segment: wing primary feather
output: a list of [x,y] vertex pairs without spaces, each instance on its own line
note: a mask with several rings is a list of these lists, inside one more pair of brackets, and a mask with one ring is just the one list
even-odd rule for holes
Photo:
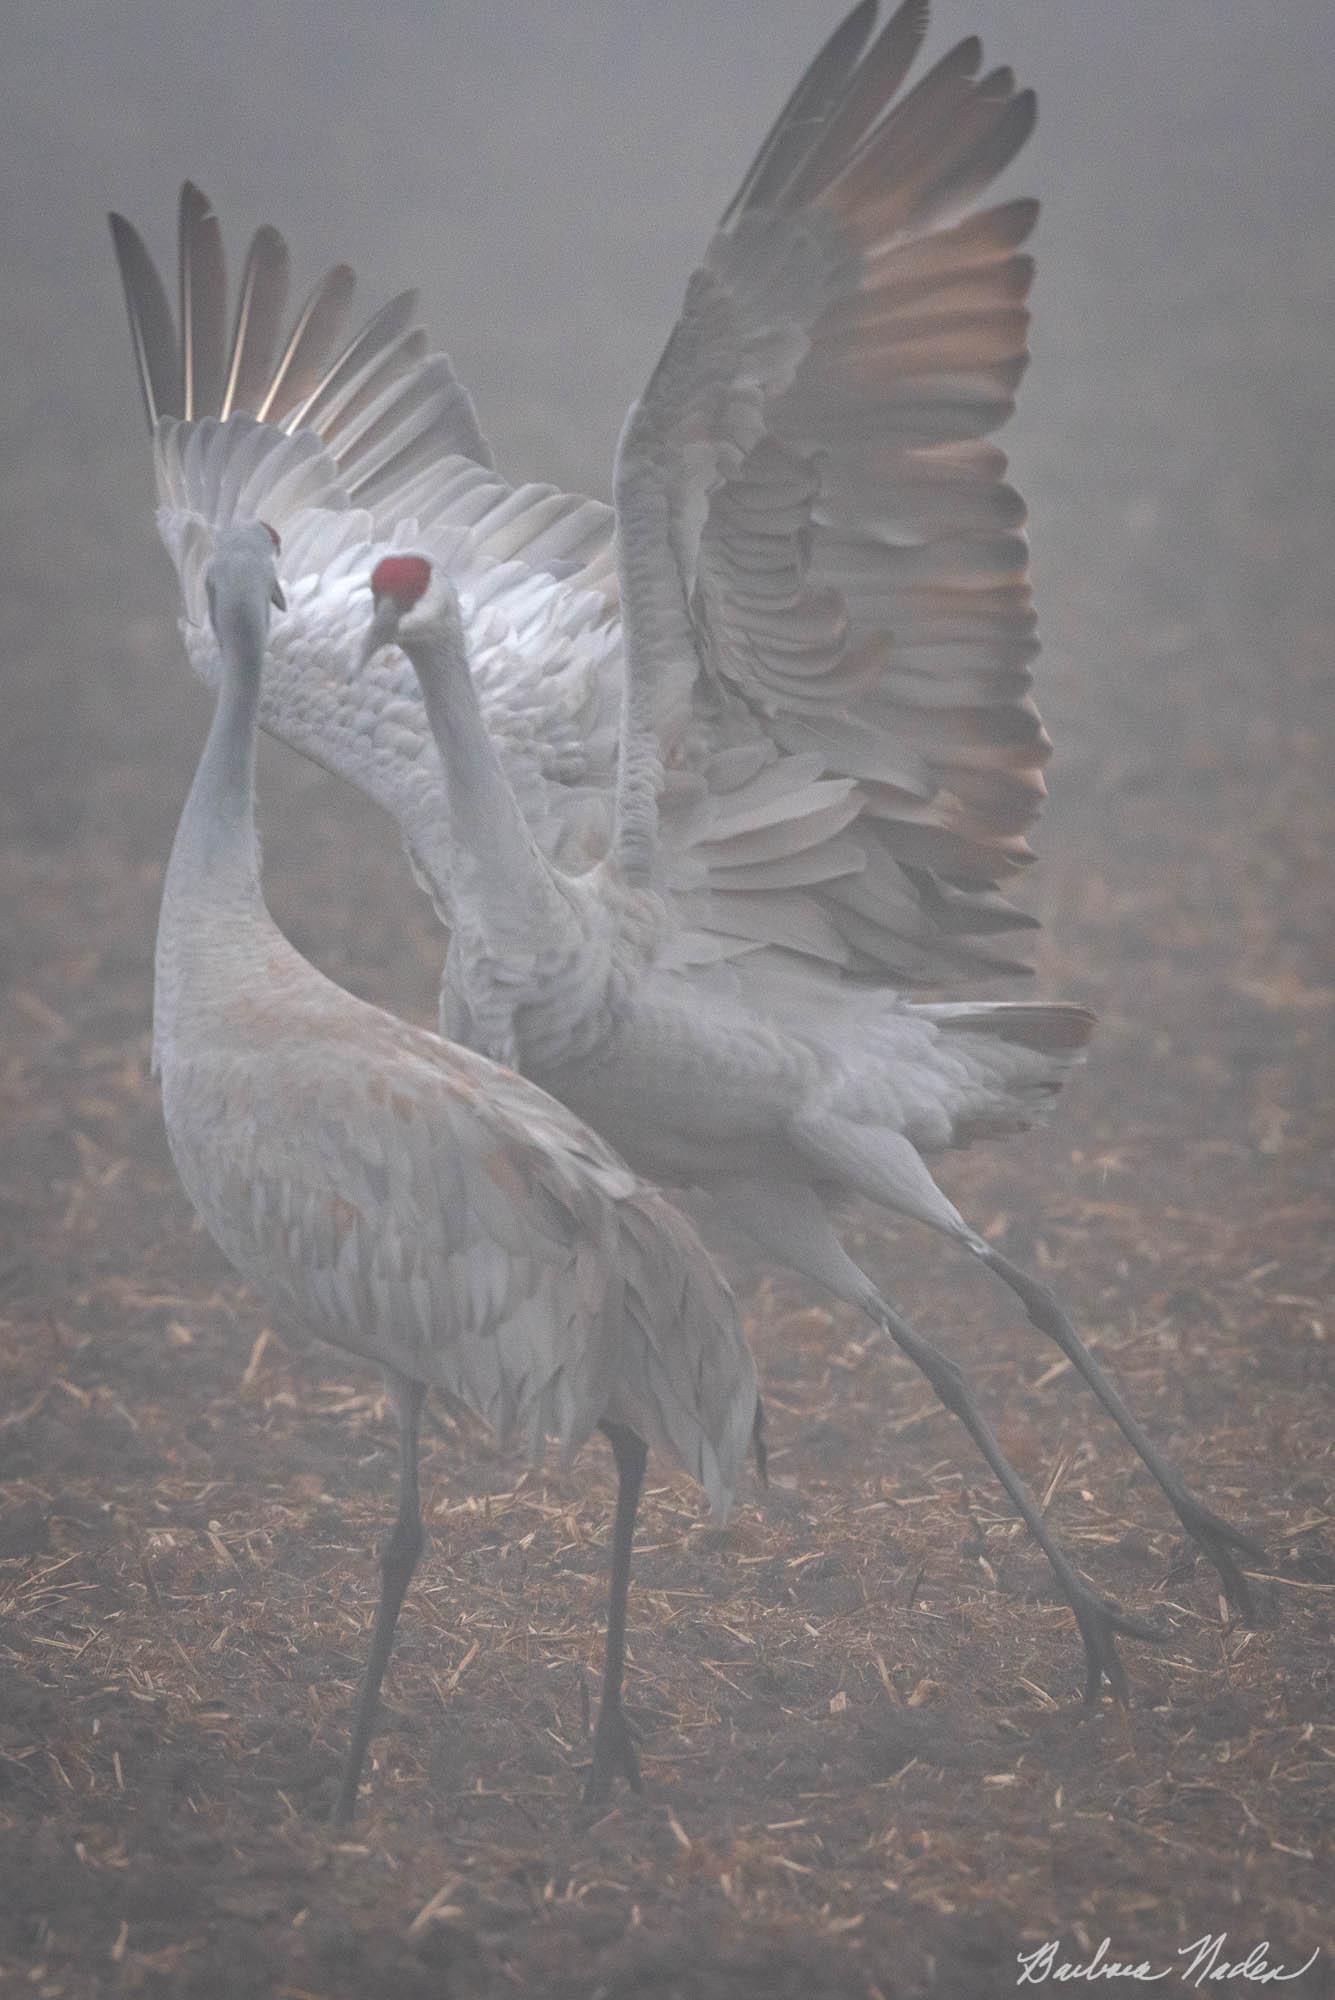
[[954,126],[977,91],[973,80],[983,59],[980,39],[971,35],[953,47],[865,134],[841,162],[829,186],[839,188],[841,209],[860,198],[872,197],[898,208],[903,199],[902,183],[920,167],[923,154],[931,156],[950,139]]
[[150,431],[160,417],[181,414],[181,385],[179,351],[165,288],[139,233],[123,216],[112,212],[108,218],[125,299],[137,372]]
[[785,190],[785,206],[797,208],[813,198],[863,144],[908,73],[925,37],[929,12],[927,0],[904,0],[858,65],[841,100]]
[[204,194],[188,180],[181,189],[179,212],[180,337],[181,341],[184,415],[187,420],[218,413],[223,382],[226,293],[225,262],[219,222]]
[[[878,0],[861,0],[830,35],[778,115],[719,225],[725,231],[741,213],[764,202],[776,187],[781,187],[793,165],[806,153],[839,95],[850,72],[854,69],[875,23]],[[921,0],[906,0],[906,6],[918,6]]]
[[378,310],[337,356],[303,401],[288,414],[286,421],[290,428],[305,426],[322,430],[323,416],[332,402],[371,374],[387,349],[391,348],[408,328],[417,308],[418,293],[410,288],[398,294]]
[[[415,418],[424,429],[453,384],[452,372],[443,364],[443,357],[431,356],[416,378],[408,382],[392,376],[375,402],[365,406],[356,422],[340,427],[336,445],[337,462],[352,476],[364,479],[369,468],[367,463],[389,435],[395,435],[396,450],[410,432]],[[377,467],[385,460],[376,458]]]
[[305,397],[341,327],[355,288],[355,274],[347,264],[338,264],[319,280],[301,309],[263,402],[255,413],[259,420],[282,424],[288,412]]
[[347,384],[321,408],[319,428],[321,436],[331,448],[343,449],[342,434],[391,387],[400,383],[404,377],[427,357],[428,342],[425,330],[419,327],[411,330],[393,347],[380,353],[372,370],[354,383]]
[[[716,687],[746,706],[758,739],[815,758],[825,780],[862,781],[849,809],[800,795],[744,833],[737,812],[661,817],[665,843],[688,848],[704,884],[683,871],[678,887],[697,929],[820,958],[829,970],[930,982],[1004,962],[981,941],[1024,924],[991,895],[992,884],[1030,859],[1023,833],[1040,809],[1047,743],[1027,692],[1035,643],[1021,499],[1005,482],[1005,457],[979,440],[1008,416],[1025,363],[1031,259],[1017,252],[1037,213],[1029,200],[970,214],[969,205],[1018,152],[1034,123],[1034,100],[1005,65],[984,74],[980,41],[968,36],[910,81],[927,25],[927,0],[905,0],[882,26],[866,4],[842,21],[779,115],[688,289],[680,322],[623,436],[615,478],[627,689],[639,697],[635,725],[667,765],[691,726],[711,729]],[[690,600],[689,629],[682,629],[665,587],[674,582]],[[635,775],[622,733],[620,776]]]
[[290,267],[288,249],[281,235],[271,225],[263,225],[252,239],[240,284],[231,346],[219,414],[224,421],[235,412],[252,413],[268,383],[287,299]]
[[1025,88],[1004,103],[998,115],[959,159],[952,161],[944,173],[925,190],[920,202],[921,213],[935,214],[943,208],[959,206],[1004,171],[1032,133],[1037,119],[1036,92]]
[[354,465],[341,456],[337,461],[341,475],[346,476],[349,498],[357,505],[370,506],[374,499],[374,487],[382,482],[385,487],[407,480],[449,452],[455,432],[453,398],[446,392],[422,407],[413,409],[403,421],[387,431],[370,447],[358,450]]

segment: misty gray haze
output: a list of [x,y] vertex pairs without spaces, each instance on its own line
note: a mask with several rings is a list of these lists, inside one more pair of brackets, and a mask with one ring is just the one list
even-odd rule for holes
[[[191,175],[216,203],[234,257],[257,221],[274,220],[292,243],[298,282],[341,257],[357,267],[365,302],[417,282],[426,323],[471,389],[502,469],[606,494],[618,424],[674,318],[685,277],[752,148],[831,19],[812,4],[746,6],[474,5],[78,5],[19,6],[8,26],[5,90],[4,665],[32,695],[4,732],[26,782],[42,777],[41,821],[68,838],[91,810],[87,779],[153,743],[169,789],[190,763],[195,709],[167,634],[175,610],[151,529],[150,479],[103,212],[115,205],[169,252],[177,183]],[[1122,757],[1181,758],[1203,734],[1268,726],[1290,700],[1295,637],[1328,609],[1331,336],[1335,233],[1329,112],[1335,21],[1325,5],[1195,0],[1162,8],[943,3],[929,48],[973,29],[1040,92],[1039,130],[1006,185],[1042,193],[1033,367],[1006,444],[1032,510],[1036,576],[1047,649],[1040,692],[1058,746],[1041,896],[1050,905],[1091,773]],[[1134,620],[1173,633],[1170,674],[1135,666]],[[123,838],[122,813],[87,836]]]
[[[16,1659],[13,1738],[77,1772],[9,1817],[0,1787],[0,1907],[8,1865],[55,1934],[50,1992],[350,1998],[363,1989],[440,2000],[403,1938],[469,1839],[517,1856],[478,1895],[626,1875],[607,1940],[525,1900],[506,1957],[481,1919],[462,1974],[487,1999],[523,1989],[585,2000],[971,2000],[978,1966],[1011,1991],[1015,1950],[1080,1923],[1166,1963],[1178,1941],[1232,1924],[1238,1950],[1269,1934],[1292,1963],[1322,1910],[1320,1776],[1281,1792],[1302,1728],[1329,1727],[1332,656],[1335,654],[1335,11],[1326,0],[935,0],[927,58],[980,33],[988,63],[1009,63],[1040,100],[1035,136],[997,186],[1041,197],[1030,368],[1001,436],[1029,510],[1042,652],[1035,698],[1055,745],[1037,856],[1016,895],[1043,922],[1026,991],[1092,1007],[1101,1020],[1086,1067],[1047,1128],[948,1160],[941,1178],[988,1239],[1051,1271],[1128,1395],[1221,1511],[1256,1525],[1290,1584],[1247,1647],[1210,1627],[1213,1577],[1182,1555],[1154,1486],[1020,1324],[1014,1306],[924,1237],[877,1221],[849,1242],[910,1319],[976,1364],[988,1406],[1031,1485],[1050,1480],[1080,1562],[1126,1606],[1155,1616],[1184,1591],[1203,1616],[1173,1636],[1184,1670],[1138,1654],[1130,1737],[1062,1734],[1075,1687],[1068,1629],[944,1418],[853,1316],[749,1261],[730,1264],[763,1382],[775,1395],[776,1487],[729,1569],[672,1552],[647,1565],[700,1639],[717,1682],[691,1683],[712,1764],[666,1755],[656,1812],[580,1847],[561,1819],[579,1728],[572,1648],[543,1664],[550,1634],[575,1632],[602,1598],[544,1602],[545,1638],[504,1650],[547,1586],[554,1547],[598,1580],[611,1488],[587,1463],[546,1515],[514,1495],[518,1469],[456,1439],[423,1469],[450,1518],[435,1559],[454,1562],[399,1670],[416,1721],[393,1890],[366,1889],[345,1967],[337,1899],[283,1731],[328,1760],[345,1727],[369,1549],[387,1515],[388,1425],[351,1365],[255,1344],[269,1325],[195,1232],[146,1082],[153,928],[172,835],[209,706],[177,633],[177,587],[154,530],[151,463],[105,211],[126,215],[173,278],[177,187],[189,177],[220,216],[233,281],[252,230],[271,221],[293,251],[293,299],[345,259],[358,275],[356,313],[416,284],[432,346],[449,352],[502,471],[606,497],[625,409],[658,357],[690,271],[779,105],[842,10],[815,0],[20,0],[8,11],[0,66],[0,1420],[11,1405],[19,1540],[36,1570],[76,1550],[107,1591],[84,1607],[124,1634],[74,1666],[85,1626],[59,1622]],[[265,879],[272,910],[300,948],[346,986],[419,1022],[434,1019],[439,934],[387,821],[350,790],[267,741],[260,752]],[[87,1687],[160,1694],[200,1837],[295,1887],[226,1930],[235,1985],[211,1986],[172,1909],[129,1916],[113,1867],[60,1872],[97,1826],[129,1852],[132,1887],[175,1861],[180,1822],[138,1813],[148,1773],[171,1792],[140,1740],[124,1742],[124,1795],[84,1743]],[[277,1678],[247,1681],[200,1620],[178,1628],[189,1688],[165,1680],[141,1566],[201,1607],[215,1588],[223,1639],[250,1620]],[[652,1795],[655,1746],[687,1741],[683,1662],[693,1637],[647,1661],[652,1614],[632,1614]],[[423,1775],[446,1706],[420,1672],[458,1670],[478,1618],[466,1765]],[[454,1789],[528,1739],[557,1743],[451,1845]],[[224,1565],[210,1580],[189,1569],[195,1534],[238,1549],[261,1505],[273,1564],[249,1597]],[[67,1880],[89,1883],[84,1965],[90,1983],[129,1921],[124,1987],[81,1983]],[[222,1863],[212,1852],[180,1872],[180,1907],[193,1913]],[[307,1688],[289,1595],[329,1649]],[[684,1508],[651,1514],[655,1544],[686,1536]],[[31,1827],[62,1813],[50,1879]],[[740,1855],[707,1847],[725,1795]],[[820,1801],[886,1786],[846,1822]],[[917,1853],[884,1839],[889,1817],[932,1838]],[[698,1986],[650,1983],[698,1950]],[[0,1973],[38,1947],[0,1928]],[[744,1717],[713,1793],[723,1714]],[[232,1704],[225,1747],[191,1722]],[[475,1490],[499,1495],[494,1530],[466,1511]],[[1050,1832],[1056,1795],[1073,1807],[1066,1836]]]

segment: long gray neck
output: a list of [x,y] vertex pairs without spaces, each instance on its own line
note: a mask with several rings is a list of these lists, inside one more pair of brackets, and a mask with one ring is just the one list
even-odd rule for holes
[[261,896],[259,848],[254,819],[256,730],[263,637],[224,637],[222,681],[212,724],[177,831],[166,876],[158,931],[155,976],[154,1037],[155,1068],[177,1039],[184,1007],[217,989],[249,938],[276,932]]
[[574,923],[571,905],[524,819],[483,715],[467,659],[466,640],[456,606],[445,606],[433,632],[400,640],[420,679],[428,719],[441,760],[449,828],[451,895],[457,921],[476,945],[502,958],[570,947]]

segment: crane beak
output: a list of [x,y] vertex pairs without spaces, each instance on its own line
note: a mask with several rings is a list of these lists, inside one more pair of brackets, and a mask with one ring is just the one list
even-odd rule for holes
[[373,614],[363,636],[358,659],[358,671],[364,670],[373,656],[392,640],[397,619],[396,607],[390,598],[382,598],[375,602]]

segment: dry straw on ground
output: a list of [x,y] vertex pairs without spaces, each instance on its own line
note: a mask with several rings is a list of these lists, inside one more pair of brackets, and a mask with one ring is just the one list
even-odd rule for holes
[[[847,1316],[812,1307],[787,1282],[738,1271],[769,1391],[773,1484],[715,1533],[685,1483],[650,1477],[633,1602],[628,1700],[642,1731],[648,1791],[589,1825],[575,1807],[600,1641],[611,1477],[596,1445],[570,1478],[524,1473],[480,1435],[439,1419],[423,1466],[433,1547],[408,1601],[364,1816],[344,1842],[322,1824],[373,1607],[372,1549],[392,1506],[393,1434],[375,1378],[297,1349],[192,1228],[166,1159],[145,1064],[146,970],[113,940],[146,934],[156,887],[153,869],[74,871],[58,855],[9,880],[24,932],[5,1063],[7,1196],[19,1221],[5,1275],[0,1756],[1,1949],[25,1991],[59,2000],[111,1993],[333,2000],[366,1995],[967,1996],[1011,1991],[1015,1954],[1053,1937],[1157,1958],[1209,1930],[1299,1964],[1325,1937],[1335,1739],[1330,1636],[1335,1607],[1322,1201],[1316,1177],[1323,994],[1266,941],[1272,897],[1242,884],[1239,928],[1257,939],[1254,963],[1215,965],[1160,884],[1133,911],[1150,949],[1155,1051],[1114,1018],[1056,1129],[951,1168],[956,1196],[1058,1284],[1135,1402],[1215,1505],[1260,1530],[1273,1553],[1258,1630],[1232,1625],[1145,1478],[1054,1358],[979,1278],[906,1233],[869,1232],[866,1252],[907,1310],[969,1357],[1010,1450],[1091,1577],[1168,1628],[1165,1649],[1127,1648],[1135,1707],[1081,1718],[1078,1640],[1039,1560],[914,1374]],[[402,925],[425,991],[434,943],[422,911],[387,898],[388,878],[364,886],[366,927]],[[1071,951],[1097,954],[1127,919],[1125,898],[1097,883],[1066,933]],[[1285,924],[1303,924],[1303,875],[1293,872]],[[1049,964],[1047,983],[1072,991],[1075,968]]]

